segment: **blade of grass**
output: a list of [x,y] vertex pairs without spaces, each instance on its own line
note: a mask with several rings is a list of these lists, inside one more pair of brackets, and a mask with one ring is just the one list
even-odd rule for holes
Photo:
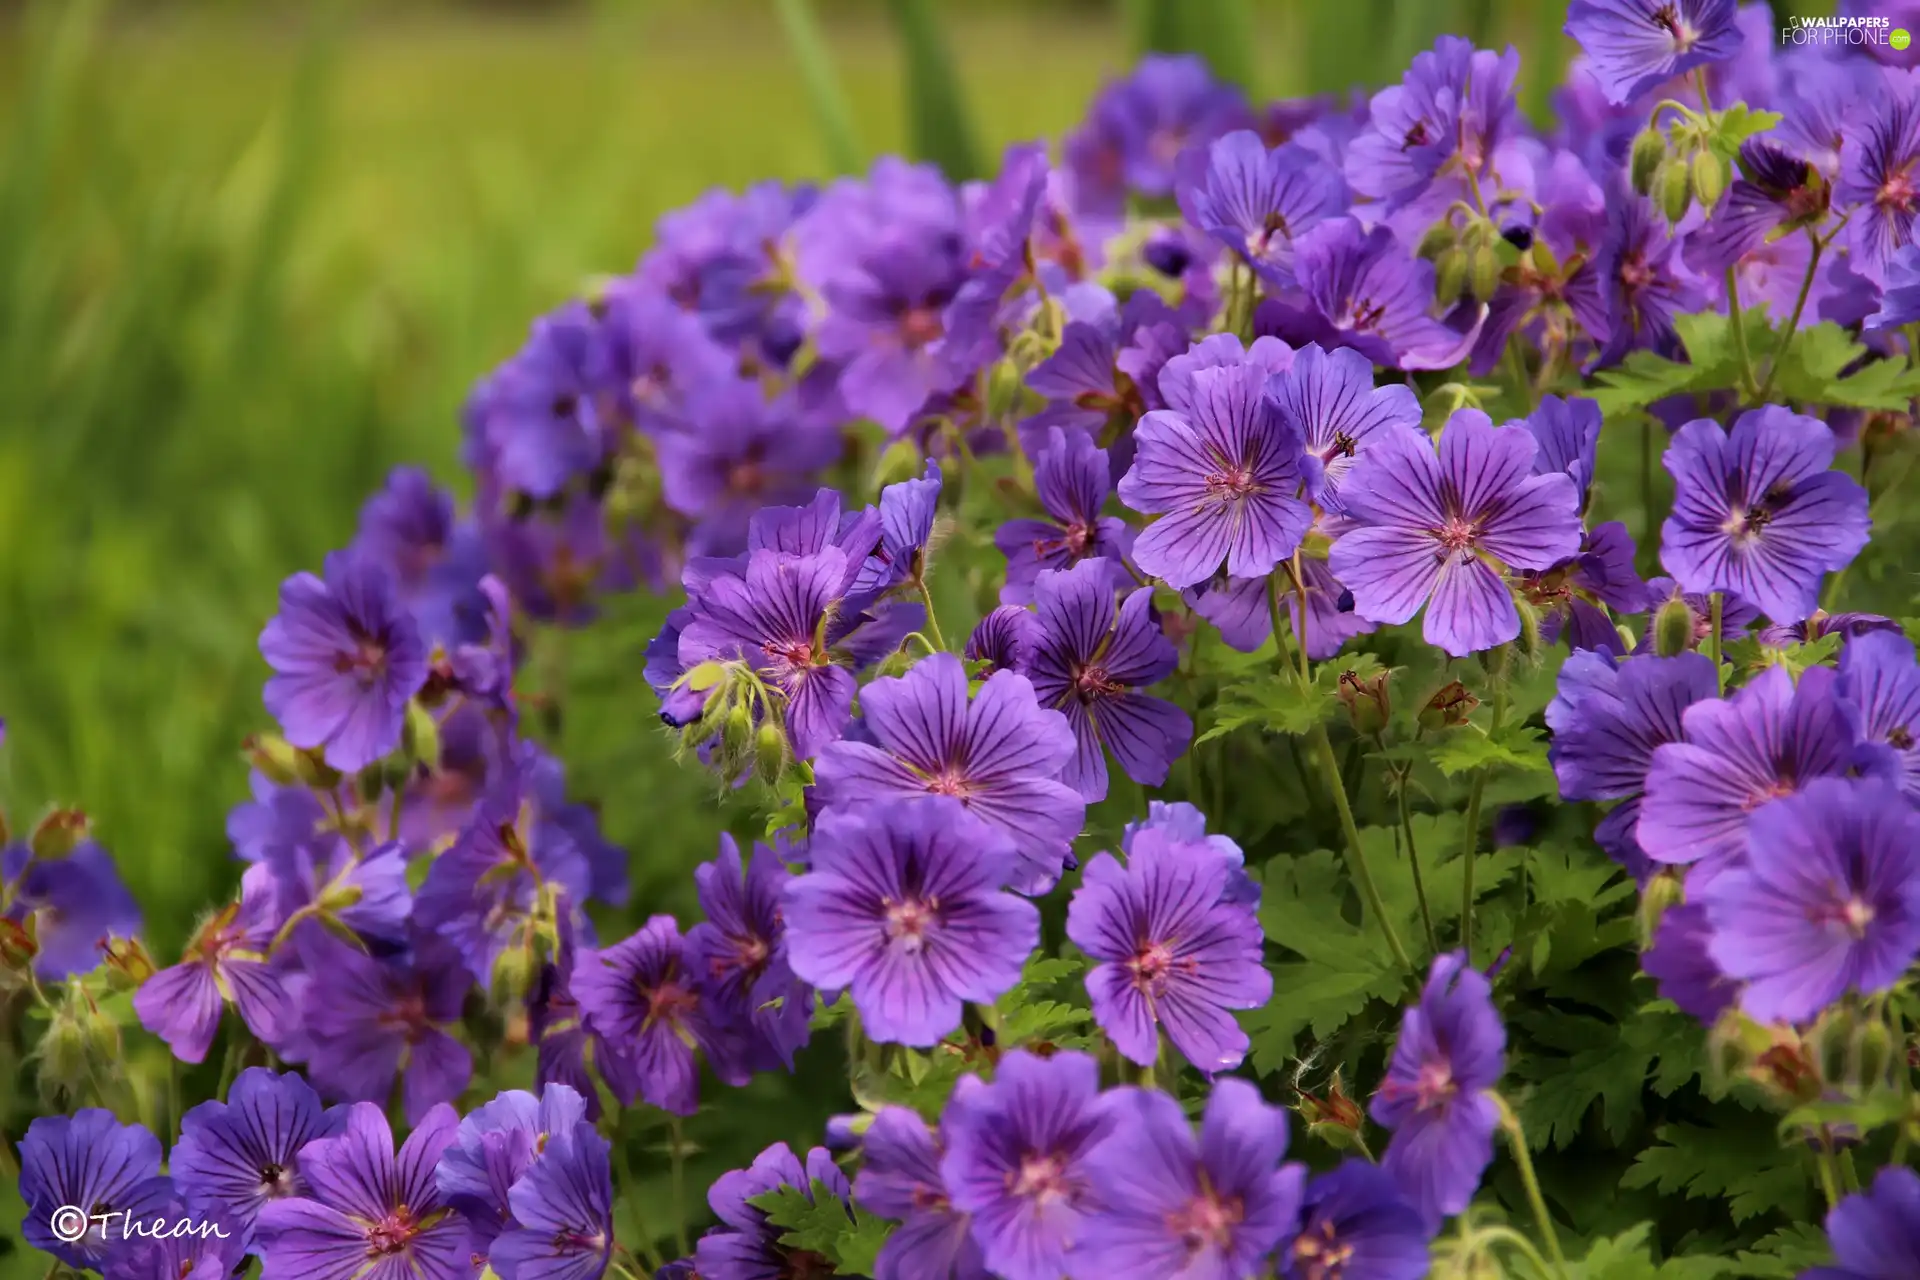
[[776,7],[791,50],[798,65],[830,165],[836,172],[851,173],[860,168],[859,150],[845,93],[835,70],[810,0],[776,0]]
[[894,0],[891,6],[904,54],[906,101],[912,147],[916,157],[937,163],[951,181],[961,181],[982,176],[973,128],[956,72],[952,50],[930,0]]

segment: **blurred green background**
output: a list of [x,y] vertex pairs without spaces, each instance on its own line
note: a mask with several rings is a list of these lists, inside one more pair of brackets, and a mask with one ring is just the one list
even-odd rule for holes
[[[774,0],[623,5],[121,5],[61,0],[0,12],[0,711],[7,723],[0,796],[20,827],[53,802],[84,805],[147,911],[151,942],[168,953],[233,877],[223,819],[247,786],[236,745],[265,722],[255,641],[281,578],[348,540],[360,502],[395,462],[418,462],[459,488],[456,412],[469,383],[513,350],[530,320],[598,272],[627,270],[648,243],[655,218],[711,186],[828,174],[826,155]],[[948,38],[980,153],[1069,128],[1103,78],[1125,68],[1140,42],[1180,43],[1182,14],[1236,18],[1243,36],[1219,54],[1263,96],[1377,83],[1443,29],[1513,40],[1528,54],[1528,99],[1537,109],[1559,66],[1559,9],[1533,0],[1367,0],[1335,6],[1186,0],[1170,6],[976,2],[929,6]],[[654,602],[638,601],[574,645],[569,672],[599,694],[564,724],[562,746],[580,792],[603,804],[610,834],[633,851],[641,911],[687,907],[684,867],[710,852],[715,816],[697,781],[672,768],[637,669]],[[895,5],[829,2],[816,8],[864,156],[908,146]]]

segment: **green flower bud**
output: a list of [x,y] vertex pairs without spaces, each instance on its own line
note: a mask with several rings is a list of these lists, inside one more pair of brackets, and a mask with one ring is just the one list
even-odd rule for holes
[[56,860],[64,857],[87,838],[90,828],[90,822],[85,813],[77,809],[56,808],[43,817],[31,834],[29,842],[32,857],[37,860]]
[[1662,657],[1673,657],[1692,649],[1695,637],[1696,620],[1693,611],[1684,600],[1676,597],[1661,605],[1655,613],[1653,621],[1655,652]]
[[1655,176],[1655,199],[1670,223],[1678,223],[1685,215],[1690,205],[1692,190],[1690,167],[1677,159],[1666,162]]
[[72,1002],[65,1002],[56,1010],[35,1052],[41,1096],[51,1102],[76,1096],[89,1075],[89,1042],[86,1028]]
[[882,455],[877,466],[875,480],[876,487],[883,487],[897,482],[915,478],[923,473],[925,466],[918,446],[909,440],[900,440],[889,446]]
[[298,780],[311,789],[330,792],[340,784],[342,775],[325,762],[322,749],[316,748],[297,752],[295,772]]
[[37,942],[28,925],[0,917],[0,994],[7,994],[25,988],[32,963],[38,953]]
[[130,991],[138,988],[155,972],[155,966],[139,939],[108,938],[103,948],[105,972],[112,987],[120,991]]
[[523,1000],[530,989],[537,968],[530,947],[515,944],[504,949],[494,964],[492,972],[492,990],[497,1000],[503,1005],[514,1005]]
[[1724,192],[1728,181],[1727,165],[1717,154],[1707,149],[1702,149],[1694,155],[1691,166],[1691,183],[1694,197],[1707,212],[1711,212]]
[[1542,638],[1540,612],[1530,601],[1516,596],[1514,604],[1521,623],[1521,631],[1515,642],[1519,652],[1530,657],[1538,655],[1548,647]]
[[1469,266],[1468,257],[1465,251],[1456,246],[1442,252],[1436,263],[1436,297],[1443,305],[1451,303],[1459,297],[1466,284]]
[[281,737],[269,734],[257,734],[243,740],[242,754],[251,767],[279,786],[293,786],[300,782],[299,753]]
[[440,761],[441,745],[439,725],[432,713],[417,700],[408,704],[402,732],[402,749],[407,759],[424,765],[430,770],[438,770]]
[[1356,672],[1350,670],[1342,673],[1335,691],[1348,713],[1351,722],[1357,733],[1367,736],[1378,732],[1386,726],[1391,714],[1391,701],[1387,686],[1391,672],[1382,672],[1371,680],[1362,681]]
[[1490,245],[1481,245],[1473,250],[1469,256],[1468,279],[1475,300],[1485,301],[1493,297],[1500,283],[1501,265],[1498,254]]
[[1666,911],[1684,901],[1684,881],[1675,871],[1663,871],[1651,879],[1642,893],[1638,911],[1638,925],[1642,949],[1650,947]]
[[784,772],[789,762],[789,750],[785,735],[777,725],[769,722],[762,724],[757,731],[754,743],[755,768],[760,779],[770,785],[775,784]]
[[753,732],[752,718],[745,705],[736,703],[728,712],[722,730],[722,745],[725,758],[729,761],[742,760],[749,751]]
[[1419,257],[1429,260],[1437,259],[1443,252],[1457,243],[1458,233],[1450,220],[1443,219],[1429,228],[1420,241],[1417,251]]
[[1557,256],[1542,236],[1536,235],[1533,243],[1527,252],[1536,270],[1549,277],[1557,278],[1561,273],[1561,265]]
[[1635,138],[1631,153],[1630,169],[1633,189],[1642,196],[1652,192],[1656,172],[1667,158],[1667,143],[1665,137],[1657,130],[1650,127],[1640,132]]
[[1870,1090],[1887,1082],[1890,1078],[1890,1071],[1894,1058],[1894,1039],[1891,1031],[1883,1020],[1876,1019],[1867,1023],[1861,1028],[1855,1044],[1855,1066],[1858,1085],[1864,1090]]

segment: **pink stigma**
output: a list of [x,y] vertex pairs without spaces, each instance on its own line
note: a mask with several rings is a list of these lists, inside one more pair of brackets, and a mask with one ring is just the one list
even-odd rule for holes
[[336,652],[332,665],[337,673],[352,676],[364,687],[372,685],[384,676],[387,658],[386,647],[370,636],[355,632],[355,647],[351,650]]
[[935,900],[922,901],[910,898],[898,902],[888,901],[884,903],[884,925],[887,938],[900,943],[909,954],[916,954],[924,947],[927,933],[935,921],[939,905]]
[[1016,1195],[1040,1200],[1065,1199],[1071,1192],[1066,1176],[1066,1161],[1062,1156],[1050,1153],[1030,1153],[1023,1157],[1017,1171],[1008,1175],[1009,1190]]
[[912,307],[902,313],[899,323],[901,334],[908,346],[918,349],[926,346],[940,338],[944,332],[939,310],[926,307]]
[[1425,1111],[1442,1107],[1458,1094],[1458,1087],[1452,1075],[1450,1063],[1444,1060],[1435,1060],[1422,1065],[1416,1079],[1414,1087],[1417,1110]]
[[1811,914],[1816,923],[1837,925],[1854,941],[1863,940],[1876,916],[1875,908],[1856,896],[1825,905]]
[[1083,556],[1093,540],[1093,531],[1084,522],[1076,521],[1067,526],[1064,544],[1069,553],[1076,558]]
[[948,769],[928,777],[926,789],[933,794],[964,799],[971,794],[970,782],[966,777],[954,770]]
[[1244,464],[1230,464],[1208,476],[1205,483],[1208,497],[1216,501],[1236,501],[1243,500],[1258,492],[1259,488],[1249,467]]
[[1698,40],[1698,33],[1681,21],[1676,6],[1672,4],[1667,4],[1660,7],[1651,17],[1653,24],[1662,28],[1670,35],[1676,52],[1685,52]]
[[1339,1280],[1354,1252],[1354,1247],[1338,1240],[1333,1222],[1322,1222],[1318,1233],[1304,1231],[1296,1238],[1293,1248],[1294,1260],[1303,1265],[1302,1280]]
[[1791,778],[1778,777],[1749,795],[1743,802],[1742,809],[1749,812],[1775,800],[1793,795],[1797,789],[1795,782]]
[[1090,665],[1076,670],[1073,686],[1075,693],[1084,701],[1116,696],[1124,691],[1125,686],[1109,677],[1102,666]]
[[1876,203],[1883,207],[1889,207],[1904,212],[1912,211],[1916,204],[1916,197],[1920,195],[1909,169],[1903,168],[1889,175],[1882,184],[1876,197]]
[[1155,987],[1163,981],[1173,966],[1174,958],[1170,946],[1160,942],[1150,942],[1143,945],[1136,955],[1126,963],[1132,973],[1135,986],[1143,990]]
[[419,1225],[407,1206],[401,1205],[369,1229],[366,1254],[370,1258],[389,1256],[405,1251],[419,1231]]
[[1238,1198],[1219,1199],[1212,1191],[1205,1191],[1180,1210],[1168,1215],[1167,1224],[1171,1230],[1181,1236],[1190,1252],[1195,1252],[1209,1244],[1224,1252],[1231,1247],[1233,1230],[1244,1218],[1244,1207]]
[[1461,516],[1450,516],[1435,533],[1444,550],[1453,554],[1465,553],[1472,549],[1478,532],[1475,522]]

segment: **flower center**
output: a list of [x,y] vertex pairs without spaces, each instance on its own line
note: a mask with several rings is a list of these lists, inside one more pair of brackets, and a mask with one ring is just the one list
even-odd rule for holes
[[1354,1252],[1354,1246],[1339,1240],[1333,1222],[1324,1220],[1316,1231],[1304,1231],[1294,1240],[1293,1253],[1302,1280],[1340,1280]]
[[1920,193],[1920,187],[1916,187],[1910,168],[1903,168],[1890,174],[1881,185],[1876,197],[1876,203],[1883,207],[1905,212],[1913,211]]
[[1215,501],[1224,502],[1242,501],[1258,492],[1259,487],[1255,480],[1250,466],[1242,463],[1226,463],[1207,477],[1206,486],[1209,497]]
[[899,901],[887,900],[884,905],[884,929],[889,940],[897,943],[910,955],[919,953],[925,946],[928,933],[936,921],[939,906],[937,900],[930,899],[925,901],[909,898]]
[[1905,726],[1897,726],[1889,731],[1887,741],[1892,747],[1903,751],[1912,749],[1915,744],[1915,739],[1910,729]]
[[1133,975],[1135,986],[1143,990],[1156,986],[1163,981],[1173,966],[1174,958],[1171,947],[1163,942],[1148,942],[1143,944],[1134,957],[1127,962],[1127,966]]
[[770,640],[762,645],[763,651],[778,664],[782,664],[789,668],[805,668],[813,665],[814,651],[810,640],[793,639],[789,640]]
[[1429,1061],[1421,1067],[1414,1084],[1417,1109],[1421,1111],[1433,1110],[1444,1106],[1458,1094],[1458,1086],[1452,1075],[1450,1063],[1444,1060]]
[[1848,937],[1857,942],[1863,940],[1876,915],[1874,908],[1856,895],[1823,906],[1814,915],[1815,923],[1837,925]]
[[1089,665],[1079,668],[1075,673],[1073,687],[1075,694],[1084,702],[1117,696],[1127,687],[1109,677],[1103,666]]
[[1024,1155],[1016,1172],[1009,1175],[1009,1189],[1015,1195],[1043,1201],[1068,1198],[1071,1190],[1066,1174],[1066,1161],[1060,1154],[1035,1152]]
[[387,658],[386,646],[370,636],[355,632],[353,649],[335,652],[333,664],[336,673],[350,675],[363,687],[370,687],[384,676]]
[[1085,522],[1075,521],[1066,527],[1064,543],[1068,553],[1076,558],[1084,556],[1093,540],[1093,532]]
[[1477,526],[1474,521],[1460,516],[1451,516],[1435,532],[1435,536],[1448,555],[1459,555],[1471,551],[1477,535]]
[[1222,1199],[1209,1190],[1196,1197],[1180,1210],[1168,1215],[1167,1223],[1170,1229],[1180,1236],[1190,1255],[1210,1245],[1224,1252],[1231,1247],[1233,1230],[1244,1218],[1244,1206],[1237,1197]]
[[939,310],[924,306],[914,306],[906,309],[901,315],[899,322],[900,332],[907,345],[916,349],[927,346],[941,337],[944,331]]
[[1750,794],[1743,803],[1743,811],[1750,812],[1772,801],[1793,795],[1797,789],[1795,781],[1790,777],[1783,774]]
[[1665,4],[1655,11],[1650,18],[1652,24],[1665,30],[1672,40],[1676,52],[1684,52],[1697,41],[1699,33],[1683,22],[1674,4]]
[[388,1216],[369,1228],[366,1253],[369,1258],[388,1256],[404,1252],[419,1230],[419,1225],[407,1206],[403,1205],[393,1210]]
[[670,979],[653,988],[640,987],[638,991],[647,1004],[646,1026],[650,1027],[662,1022],[678,1026],[698,1007],[699,994],[680,985],[677,981]]
[[1336,458],[1353,458],[1357,451],[1357,440],[1351,435],[1343,431],[1336,430],[1332,441],[1319,452],[1323,462]]
[[957,770],[948,768],[930,776],[926,783],[926,789],[933,794],[965,799],[972,793],[969,780]]
[[1639,253],[1623,254],[1616,269],[1616,280],[1626,293],[1633,295],[1643,290],[1652,283],[1655,273]]
[[747,936],[736,941],[736,959],[739,968],[749,972],[754,972],[764,966],[770,955],[770,947],[766,940],[757,936]]
[[1341,318],[1335,322],[1335,327],[1356,332],[1365,332],[1374,329],[1385,314],[1385,304],[1377,304],[1366,298],[1357,298],[1350,300]]
[[1276,211],[1267,214],[1260,228],[1247,236],[1247,246],[1250,256],[1259,257],[1265,254],[1276,237],[1283,239],[1290,237],[1290,231],[1284,216]]
[[292,1171],[277,1163],[269,1163],[261,1169],[261,1183],[270,1199],[280,1199],[289,1197],[295,1194],[295,1182]]

